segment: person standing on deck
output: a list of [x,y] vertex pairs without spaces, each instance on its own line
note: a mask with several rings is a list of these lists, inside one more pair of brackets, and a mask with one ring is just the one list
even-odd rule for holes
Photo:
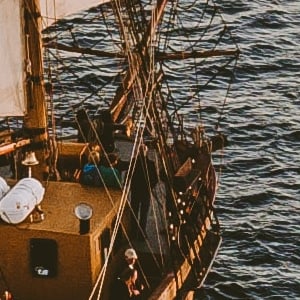
[[123,269],[127,269],[128,268],[136,271],[134,274],[134,281],[133,288],[138,291],[139,291],[139,294],[135,293],[137,294],[135,296],[139,295],[139,297],[142,297],[144,289],[144,284],[142,283],[141,274],[141,270],[138,268],[137,263],[138,257],[136,251],[132,248],[128,248],[124,253],[124,262]]
[[[141,277],[142,272],[140,268],[140,266],[137,262],[138,258],[138,256],[134,248],[129,248],[124,251],[124,256],[117,268],[116,276],[117,280],[116,284],[120,286],[120,281],[118,281],[119,279],[123,277],[123,275],[128,273],[129,271],[127,270],[131,270],[131,276],[132,274],[131,281],[131,287],[133,291],[136,291],[131,294],[131,299],[144,299],[145,293],[145,287],[143,278]],[[116,288],[113,284],[112,289]],[[112,300],[116,299],[120,299],[118,298],[113,298]]]
[[145,145],[141,145],[139,154],[137,158],[135,169],[132,176],[131,185],[131,207],[134,215],[133,218],[134,222],[137,219],[143,234],[139,234],[139,229],[136,233],[138,238],[141,238],[146,235],[146,229],[148,213],[150,205],[151,195],[153,187],[158,183],[158,177],[154,161],[150,160],[148,157],[148,147]]

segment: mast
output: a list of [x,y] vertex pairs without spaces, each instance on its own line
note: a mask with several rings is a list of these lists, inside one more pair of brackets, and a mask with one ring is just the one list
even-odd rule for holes
[[136,64],[132,70],[128,69],[126,74],[122,85],[120,85],[112,102],[111,106],[112,116],[114,121],[117,120],[122,110],[126,103],[128,94],[132,88],[136,78],[139,75],[141,75],[142,64],[142,60],[141,56],[145,55],[157,27],[162,18],[165,7],[167,4],[167,0],[159,0],[155,8],[154,8],[152,16],[150,20],[146,31],[141,41],[142,45],[141,44],[142,53],[138,53],[135,60],[135,64]]
[[[24,0],[24,31],[26,39],[25,42],[26,50],[25,48],[26,58],[26,72],[27,76],[26,85],[27,111],[24,121],[24,129],[32,139],[33,144],[41,145],[46,141],[47,137],[46,125],[47,125],[44,87],[43,72],[42,45],[41,35],[42,25],[39,0]],[[44,164],[43,150],[36,150],[36,156],[40,164],[32,169],[35,178],[42,179],[43,164]]]

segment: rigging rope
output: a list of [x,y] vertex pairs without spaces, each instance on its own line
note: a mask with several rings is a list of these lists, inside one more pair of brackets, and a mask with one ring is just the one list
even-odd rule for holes
[[[164,111],[173,108],[173,112],[170,116],[166,111],[165,117],[169,120],[164,123],[164,128],[159,128],[159,146],[163,157],[162,162],[166,174],[172,174],[172,167],[166,158],[167,154],[164,145],[166,140],[162,141],[163,135],[169,132],[176,132],[172,120],[179,119],[179,112],[187,107],[192,98],[200,99],[199,93],[218,75],[222,73],[230,63],[224,64],[213,74],[212,79],[207,79],[205,84],[196,86],[194,78],[188,76],[181,80],[181,75],[185,74],[189,62],[181,68],[178,64],[170,64],[162,63],[160,71],[163,75],[163,82],[156,83],[158,74],[153,71],[158,65],[155,59],[155,50],[163,45],[165,51],[177,52],[177,46],[173,44],[175,40],[180,41],[174,35],[180,31],[185,31],[189,33],[181,46],[186,50],[191,49],[195,50],[203,40],[209,28],[202,30],[200,37],[197,41],[193,41],[192,36],[196,31],[188,28],[181,18],[176,19],[175,14],[180,10],[187,12],[195,7],[196,1],[191,3],[179,5],[179,1],[168,2],[170,14],[165,14],[168,23],[158,25],[160,30],[147,41],[147,47],[143,47],[146,37],[140,33],[146,31],[146,21],[147,17],[142,6],[138,7],[130,1],[112,1],[114,9],[114,14],[118,16],[121,40],[117,40],[111,25],[113,14],[109,14],[104,5],[100,9],[108,35],[102,37],[97,41],[93,41],[91,48],[96,47],[110,37],[110,50],[116,48],[126,50],[127,61],[123,63],[122,59],[109,60],[109,68],[114,64],[118,65],[113,75],[105,74],[103,82],[97,81],[95,86],[90,79],[86,82],[82,75],[78,76],[73,69],[76,65],[80,66],[83,57],[93,66],[97,66],[100,78],[107,71],[107,67],[102,68],[93,62],[93,57],[82,55],[73,58],[68,65],[63,62],[58,52],[52,56],[60,59],[62,72],[69,68],[74,80],[83,82],[89,91],[89,96],[86,90],[82,93],[74,84],[73,92],[77,95],[71,99],[66,97],[70,108],[66,111],[74,113],[78,107],[91,107],[91,101],[95,96],[98,100],[107,105],[111,98],[112,90],[111,86],[119,84],[118,79],[123,78],[127,66],[131,74],[137,73],[131,86],[124,92],[137,112],[137,137],[132,155],[136,154],[141,143],[144,130],[143,123],[151,129],[158,127],[150,117],[156,109],[160,111],[155,113],[157,118],[162,118]],[[106,260],[93,289],[92,296],[98,291],[98,297],[100,297],[108,264],[108,260],[111,255],[120,225],[123,229],[122,217],[126,204],[132,209],[128,200],[130,182],[130,178],[135,162],[136,157],[132,156],[119,207],[113,207],[117,213],[117,217],[113,231]],[[177,79],[178,75],[180,84],[186,83],[180,87],[193,93],[187,97],[183,98],[184,91],[175,94],[172,79]],[[205,60],[200,61],[193,59],[197,83],[201,73],[207,71],[201,67]],[[196,25],[200,25],[208,8],[209,1],[205,1],[207,6],[201,13]],[[210,9],[210,14],[209,25],[212,25],[217,10]],[[69,26],[69,34],[72,38],[73,43],[80,43]],[[220,34],[220,39],[212,42],[216,48],[222,37]],[[155,216],[155,228],[158,232],[158,223],[157,216]],[[172,201],[176,201],[174,193],[171,187]],[[221,113],[223,113],[226,99],[224,100]],[[64,94],[64,84],[60,88]],[[154,23],[155,18],[153,14],[151,19]],[[126,239],[130,242],[127,234],[125,231]],[[93,29],[90,36],[96,33]],[[153,194],[151,200],[154,207]],[[162,247],[160,243],[160,253],[162,253]],[[90,120],[91,127],[94,124]],[[221,114],[218,122],[222,119]],[[101,144],[98,136],[97,141]],[[151,6],[151,1],[147,4]],[[104,95],[99,95],[100,91]],[[190,81],[192,85],[188,86]],[[107,193],[109,192],[105,185]],[[151,249],[151,245],[147,246]],[[227,89],[226,98],[228,93]]]
[[[128,199],[128,195],[132,173],[134,169],[136,161],[137,154],[139,150],[141,143],[143,135],[144,130],[143,121],[145,118],[141,110],[140,119],[138,123],[137,132],[131,158],[129,167],[125,181],[125,192],[122,193],[122,199]],[[112,236],[110,245],[107,257],[109,257],[111,254],[113,246],[121,220],[123,213],[125,208],[126,200],[121,200],[120,211],[119,209],[118,215]],[[99,285],[98,295],[98,299],[100,299],[101,294],[104,282],[105,273],[107,268],[107,263],[108,259],[107,259],[100,273],[98,280],[97,280],[90,298],[93,296],[97,286]],[[155,262],[159,267],[159,264],[156,259],[154,254],[151,246],[148,240],[146,240],[146,243],[149,248]],[[147,106],[145,102],[146,107],[145,112],[146,116],[147,115],[151,102],[150,100]],[[149,284],[146,277],[144,273],[143,276],[148,286]],[[126,193],[126,197],[123,197],[124,193]],[[141,265],[141,271],[143,272],[143,269]]]

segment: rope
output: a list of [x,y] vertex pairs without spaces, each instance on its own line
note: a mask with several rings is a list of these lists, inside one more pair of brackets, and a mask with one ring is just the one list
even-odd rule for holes
[[[73,90],[77,102],[74,106],[74,99],[66,98],[70,107],[64,115],[70,112],[75,114],[76,108],[90,105],[89,101],[95,97],[105,104],[109,105],[105,100],[106,86],[112,86],[109,91],[113,90],[115,82],[119,83],[119,78],[124,77],[124,70],[133,73],[138,73],[129,89],[124,92],[132,106],[127,106],[123,112],[134,106],[137,112],[137,133],[132,154],[130,160],[130,165],[126,176],[119,207],[113,206],[117,216],[112,235],[107,256],[91,295],[98,293],[98,299],[100,299],[109,260],[118,231],[121,226],[129,243],[129,239],[122,223],[122,217],[126,204],[132,210],[129,199],[131,178],[136,162],[136,155],[142,142],[142,138],[145,128],[150,129],[156,128],[158,132],[159,151],[161,151],[163,168],[166,174],[172,175],[173,169],[167,157],[165,146],[166,142],[165,134],[170,132],[176,140],[174,122],[179,116],[180,110],[184,109],[189,105],[191,100],[200,98],[200,93],[213,80],[227,68],[229,64],[224,64],[213,75],[212,79],[200,84],[200,74],[207,71],[203,67],[204,60],[200,61],[194,60],[195,65],[196,81],[191,82],[192,86],[188,86],[189,78],[185,78],[182,82],[186,85],[190,95],[186,98],[177,99],[172,90],[174,86],[169,82],[168,71],[173,72],[177,76],[178,72],[183,72],[184,68],[179,68],[177,64],[172,65],[162,64],[160,70],[164,76],[162,82],[156,83],[156,77],[155,68],[157,67],[155,59],[155,50],[162,45],[165,51],[175,51],[172,36],[167,34],[173,29],[173,34],[180,31],[177,27],[188,32],[185,42],[187,43],[185,50],[194,49],[199,46],[209,28],[207,28],[199,34],[197,40],[193,42],[194,29],[190,30],[181,18],[176,19],[175,15],[180,11],[187,12],[195,7],[196,1],[188,5],[184,4],[179,5],[179,1],[174,1],[167,3],[171,13],[166,13],[167,27],[160,26],[163,30],[149,39],[149,48],[145,50],[142,46],[144,39],[146,12],[131,1],[121,1],[117,0],[111,2],[114,10],[111,14],[105,10],[105,6],[100,6],[100,12],[112,42],[110,47],[125,51],[127,61],[116,60],[112,61],[118,65],[118,69],[113,76],[105,78],[105,82],[97,82],[97,87],[90,81],[86,82],[86,88],[90,90],[89,95],[79,96],[82,94],[75,86]],[[55,53],[53,57],[59,58],[63,70],[80,63],[80,59],[84,58],[94,67],[93,58],[83,55],[73,58],[69,66],[64,63],[59,54]],[[121,41],[118,43],[111,25],[113,15],[117,16],[119,22]],[[164,113],[167,121],[162,125],[157,125],[152,118],[153,113],[158,118],[162,119]],[[202,12],[196,25],[200,25],[209,6],[206,0],[206,7]],[[88,120],[99,144],[103,148],[92,121]],[[73,43],[77,43],[76,37],[73,32],[73,28],[69,28],[68,33],[72,39]],[[215,7],[209,19],[209,25],[211,26],[216,15]],[[175,201],[175,193],[170,182],[168,182],[172,197],[171,201]],[[154,212],[155,229],[158,233],[158,217]],[[82,81],[83,79],[71,70],[74,80]],[[95,47],[107,37],[103,36],[99,41],[94,42],[91,48]],[[224,110],[226,99],[224,99],[222,110],[218,121],[219,125]],[[225,34],[224,30],[218,41],[214,41],[216,47]],[[152,208],[154,205],[155,195],[151,194]],[[109,194],[111,203],[112,198],[106,185],[104,184],[105,190]],[[151,246],[147,240],[147,244],[154,258]],[[174,107],[172,115],[166,111]],[[99,68],[98,70],[101,75],[104,69]],[[162,255],[161,240],[159,246]],[[109,92],[107,98],[111,101]],[[153,4],[150,0],[148,6]],[[98,170],[100,178],[102,173]],[[64,92],[64,87],[59,87]],[[79,125],[79,131],[83,132]],[[100,91],[104,95],[99,95]],[[155,19],[153,15],[151,20]],[[227,89],[226,98],[228,93]]]
[[[118,212],[116,221],[114,229],[112,234],[111,241],[108,252],[107,258],[97,280],[95,284],[92,292],[90,296],[90,300],[92,298],[98,285],[99,286],[98,295],[99,300],[102,291],[104,280],[105,274],[107,267],[108,259],[111,254],[113,246],[121,220],[122,215],[125,208],[126,200],[128,196],[132,173],[134,169],[136,161],[136,157],[140,147],[144,130],[144,127],[142,126],[144,118],[142,112],[140,115],[140,119],[138,123],[137,132],[132,153],[132,158],[131,156],[129,168],[126,177],[124,187],[125,185],[124,191],[122,195],[121,204]],[[146,240],[146,243],[149,248],[156,263],[159,267],[159,265],[151,248],[151,246],[148,240]],[[145,275],[143,272],[143,268],[141,267],[142,274],[145,280],[147,285],[150,286]],[[151,102],[150,100],[147,105],[145,110],[147,115]]]

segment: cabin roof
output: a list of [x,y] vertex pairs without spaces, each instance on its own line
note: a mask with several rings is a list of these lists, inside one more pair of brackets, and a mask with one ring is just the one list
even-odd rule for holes
[[79,219],[76,217],[74,212],[75,206],[82,202],[89,204],[93,209],[93,213],[90,222],[90,232],[104,228],[110,223],[113,218],[117,213],[119,203],[122,195],[121,190],[114,189],[110,189],[108,194],[103,187],[93,187],[83,186],[79,183],[65,182],[48,182],[44,184],[45,192],[41,205],[45,217],[43,221],[35,223],[31,223],[29,218],[17,225],[19,228],[33,230],[43,230],[52,232],[74,234],[78,234],[79,230]]

